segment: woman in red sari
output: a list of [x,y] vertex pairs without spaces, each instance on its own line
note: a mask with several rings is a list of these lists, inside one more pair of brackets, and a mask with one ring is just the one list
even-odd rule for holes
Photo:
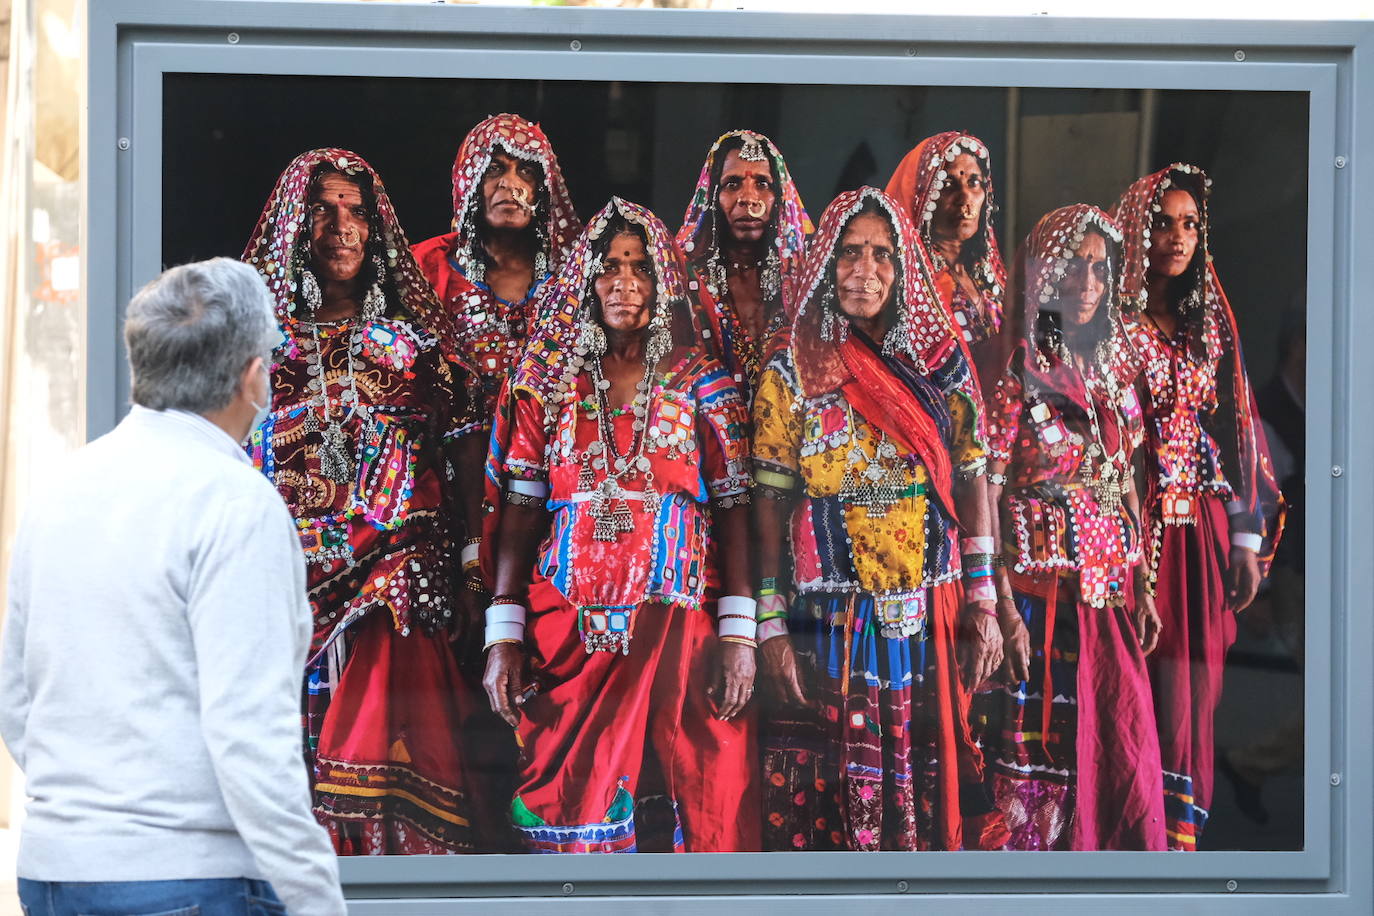
[[1012,833],[1010,849],[1165,849],[1165,831],[1159,749],[1145,658],[1158,638],[1159,620],[1144,586],[1133,457],[1142,437],[1140,407],[1131,387],[1121,381],[1123,337],[1117,304],[1116,275],[1121,263],[1121,231],[1100,209],[1080,204],[1053,211],[1038,222],[1019,251],[1021,284],[1016,296],[1026,333],[988,399],[989,477],[994,519],[1001,519],[1001,554],[1011,569],[1002,575],[999,609],[1010,684],[976,701],[989,714],[983,742],[994,795]]
[[[754,678],[754,602],[749,594],[747,412],[726,368],[703,345],[699,329],[704,307],[687,288],[682,257],[661,221],[642,207],[615,198],[594,218],[551,288],[544,317],[498,408],[487,475],[491,513],[486,550],[497,594],[487,612],[487,691],[494,709],[516,728],[522,760],[510,817],[529,850],[540,852],[746,851],[759,848],[753,723],[744,713]],[[667,796],[669,829],[646,829],[638,800],[648,794]],[[713,615],[703,603],[713,572],[706,560],[719,540],[721,598]],[[651,848],[650,835],[665,835],[661,849]]]
[[814,230],[781,153],[769,138],[752,130],[735,130],[722,135],[709,150],[676,240],[689,261],[689,282],[704,283],[717,307],[717,324],[728,366],[738,374],[737,380],[751,388],[758,380],[767,346],[795,310],[792,289],[801,266],[807,236]]
[[905,156],[887,184],[886,192],[905,207],[927,248],[936,271],[936,280],[941,297],[959,325],[961,340],[966,344],[979,377],[987,384],[1001,376],[1010,346],[1001,333],[1007,276],[990,219],[994,210],[990,155],[985,145],[974,136],[958,131],[947,131],[923,140]]
[[1213,717],[1221,694],[1225,656],[1235,637],[1235,616],[1252,602],[1282,529],[1282,504],[1246,371],[1235,321],[1208,252],[1207,195],[1211,181],[1195,166],[1176,164],[1134,182],[1112,212],[1124,233],[1123,303],[1128,310],[1127,338],[1138,375],[1137,387],[1145,418],[1149,474],[1143,514],[1149,546],[1148,579],[1163,625],[1159,646],[1150,661],[1164,772],[1169,847],[1194,850],[1208,816],[1213,790]]
[[[968,731],[968,684],[982,684],[1001,662],[1001,636],[997,626],[983,445],[978,436],[983,405],[911,223],[891,198],[871,187],[840,195],[826,210],[809,249],[789,338],[767,364],[753,404],[755,484],[760,535],[759,635],[768,683],[799,709],[791,736],[777,734],[764,761],[766,846],[771,849],[913,850],[1000,847],[1006,834],[983,789],[981,760]],[[786,602],[788,565],[797,600]]]
[[297,521],[307,564],[309,594],[315,625],[305,691],[305,742],[317,814],[341,854],[451,853],[471,850],[467,780],[453,741],[469,699],[448,644],[456,619],[450,583],[456,571],[455,516],[443,468],[445,443],[472,423],[469,367],[446,343],[453,339],[451,324],[415,264],[381,180],[362,158],[346,150],[322,149],[302,154],[282,173],[242,258],[262,274],[274,298],[284,334],[272,366],[272,411],[252,439],[252,458],[277,487]]

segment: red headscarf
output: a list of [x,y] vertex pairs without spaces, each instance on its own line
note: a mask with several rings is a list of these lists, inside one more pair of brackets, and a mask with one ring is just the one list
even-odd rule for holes
[[466,136],[456,156],[452,172],[453,190],[453,228],[458,237],[452,249],[465,264],[471,259],[472,233],[477,208],[481,206],[481,184],[494,152],[501,151],[515,158],[537,163],[543,168],[543,189],[539,206],[543,220],[539,230],[549,271],[556,272],[582,227],[573,208],[558,162],[548,138],[537,124],[515,114],[497,114],[479,123]]
[[[1134,181],[1111,212],[1124,233],[1124,265],[1121,281],[1122,303],[1127,310],[1144,311],[1148,297],[1147,270],[1155,214],[1167,189],[1189,190],[1198,206],[1201,223],[1198,248],[1189,271],[1192,283],[1182,298],[1179,312],[1186,336],[1190,361],[1202,371],[1216,374],[1218,408],[1213,419],[1218,428],[1223,470],[1248,516],[1265,524],[1266,550],[1261,558],[1264,569],[1281,536],[1284,508],[1245,365],[1235,319],[1212,262],[1208,242],[1209,221],[1207,203],[1211,182],[1201,168],[1183,163],[1177,163]],[[1217,371],[1223,362],[1229,362],[1229,371]]]
[[974,257],[968,265],[969,272],[983,296],[986,307],[1000,319],[1007,282],[1007,276],[991,221],[994,210],[989,150],[978,138],[962,131],[946,131],[923,140],[905,156],[891,177],[885,189],[911,216],[923,242],[929,247],[931,240],[931,222],[947,176],[945,169],[961,153],[967,152],[978,159],[985,180],[986,194],[980,217],[979,233],[965,247]]
[[308,266],[310,233],[309,196],[311,185],[321,171],[334,170],[348,177],[361,178],[376,202],[366,251],[384,265],[381,284],[390,307],[397,307],[431,334],[437,336],[446,358],[470,372],[472,367],[449,344],[455,339],[451,316],[442,309],[429,283],[421,275],[382,181],[368,163],[352,151],[326,147],[304,153],[295,158],[279,178],[241,258],[263,275],[274,301],[278,319],[288,331],[298,319],[296,298],[302,269]]
[[[873,203],[892,225],[900,270],[899,282],[895,290],[897,319],[882,344],[884,353],[906,358],[920,375],[928,376],[945,366],[951,357],[963,358],[951,319],[936,290],[928,257],[905,211],[889,196],[869,186],[841,194],[827,207],[811,242],[798,290],[799,307],[788,342],[804,395],[811,398],[839,389],[857,410],[925,464],[945,508],[953,512],[951,463],[948,447],[935,421],[880,357],[852,336],[841,342],[825,340],[821,333],[825,310],[839,308],[826,302],[833,287],[835,255],[847,224],[868,204]],[[981,414],[981,401],[975,391],[967,390]],[[966,368],[961,380],[970,379]]]

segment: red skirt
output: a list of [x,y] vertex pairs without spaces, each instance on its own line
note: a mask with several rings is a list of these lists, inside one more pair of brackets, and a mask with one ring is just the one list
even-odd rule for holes
[[664,795],[674,838],[663,843],[662,851],[717,852],[759,850],[755,733],[752,710],[728,723],[715,718],[715,705],[708,696],[718,646],[710,613],[649,602],[635,610],[630,654],[586,651],[579,635],[576,610],[547,582],[538,582],[530,589],[531,608],[526,633],[537,692],[523,707],[516,738],[521,747],[519,785],[511,810],[514,825],[531,852],[638,852],[644,832],[636,800],[649,793]]
[[371,612],[344,634],[348,654],[336,685],[322,691],[314,675],[307,699],[307,741],[318,744],[314,754],[312,780],[316,818],[327,828],[338,854],[448,854],[473,851],[466,778],[456,747],[466,694],[445,634],[427,635],[419,627],[402,636],[387,613]]
[[1163,624],[1158,649],[1148,658],[1164,774],[1165,808],[1170,849],[1194,850],[1205,824],[1212,799],[1214,754],[1213,717],[1222,694],[1224,659],[1236,636],[1236,616],[1228,609],[1223,576],[1229,553],[1229,524],[1222,499],[1206,494],[1198,498],[1198,511],[1194,525],[1163,525],[1155,603]]

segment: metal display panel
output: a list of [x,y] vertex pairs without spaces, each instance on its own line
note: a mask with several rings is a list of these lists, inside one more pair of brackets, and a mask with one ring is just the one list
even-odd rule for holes
[[[83,224],[87,299],[88,439],[112,429],[128,403],[127,367],[119,333],[124,302],[162,267],[163,76],[181,73],[401,77],[686,81],[736,82],[1294,91],[1309,98],[1307,185],[1308,473],[1309,529],[1306,639],[1309,657],[1305,713],[1304,843],[1294,852],[1108,853],[777,853],[664,856],[501,856],[344,859],[341,872],[355,913],[627,912],[831,912],[848,904],[884,911],[936,904],[948,912],[982,912],[993,905],[1027,911],[1152,912],[1164,907],[1229,912],[1368,913],[1374,905],[1374,728],[1374,641],[1368,596],[1374,592],[1374,539],[1360,521],[1374,503],[1374,416],[1363,393],[1374,390],[1374,366],[1361,352],[1374,331],[1374,316],[1362,304],[1374,298],[1374,167],[1364,169],[1361,152],[1374,149],[1374,26],[1362,23],[1284,23],[824,16],[715,12],[610,11],[197,0],[92,0],[89,11],[88,88],[83,140],[87,189]],[[901,896],[933,895],[917,904]]]

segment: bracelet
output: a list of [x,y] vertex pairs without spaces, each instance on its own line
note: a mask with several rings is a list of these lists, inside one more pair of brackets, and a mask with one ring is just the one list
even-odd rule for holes
[[466,537],[464,541],[464,546],[479,545],[482,543],[483,539],[481,536]]
[[484,652],[496,645],[507,644],[523,645],[524,639],[508,638],[498,638],[486,642],[483,647]]
[[486,588],[484,583],[480,577],[478,578],[467,578],[464,582],[464,586],[473,592],[482,593],[486,593]]
[[510,504],[525,507],[542,507],[545,503],[545,499],[541,497],[527,495],[511,491],[508,491],[505,495],[506,501]]
[[515,477],[507,481],[507,490],[511,493],[541,498],[547,498],[549,491],[549,485],[542,481],[522,480]]
[[1006,486],[1008,482],[1008,478],[1005,473],[993,472],[988,473],[988,482],[993,485],[1000,486]]
[[494,595],[491,602],[492,605],[503,604],[513,604],[518,605],[524,608],[528,608],[528,602],[526,596],[510,594],[503,594],[499,595]]
[[960,539],[960,551],[962,555],[975,554],[991,554],[996,552],[996,546],[993,536],[977,536]]
[[969,587],[966,591],[966,601],[996,601],[996,591],[993,585],[990,581],[984,581]]
[[735,643],[757,649],[758,645],[756,641],[752,638],[728,635],[723,635],[718,637],[719,641],[724,642]]
[[770,595],[760,596],[756,604],[756,619],[761,622],[771,619],[784,618],[788,616],[788,608],[785,596],[775,593]]
[[995,555],[990,553],[967,553],[962,555],[963,564],[965,569],[994,565]]
[[979,608],[978,609],[980,612],[988,616],[996,618],[999,615],[995,609]]
[[785,620],[778,617],[773,617],[760,622],[757,629],[756,641],[761,644],[777,636],[787,636],[789,632]]
[[720,637],[736,637],[749,640],[752,644],[757,631],[756,621],[757,603],[752,597],[733,595],[725,595],[718,599],[717,607],[718,633]]
[[777,578],[774,576],[761,577],[758,593],[763,594],[774,594],[777,590]]
[[1230,546],[1248,549],[1257,553],[1263,547],[1263,537],[1258,534],[1243,532],[1234,532],[1230,534]]
[[479,554],[481,538],[477,538],[475,543],[470,540],[461,550],[460,555],[460,561],[465,569],[472,564],[480,564],[480,558]]

